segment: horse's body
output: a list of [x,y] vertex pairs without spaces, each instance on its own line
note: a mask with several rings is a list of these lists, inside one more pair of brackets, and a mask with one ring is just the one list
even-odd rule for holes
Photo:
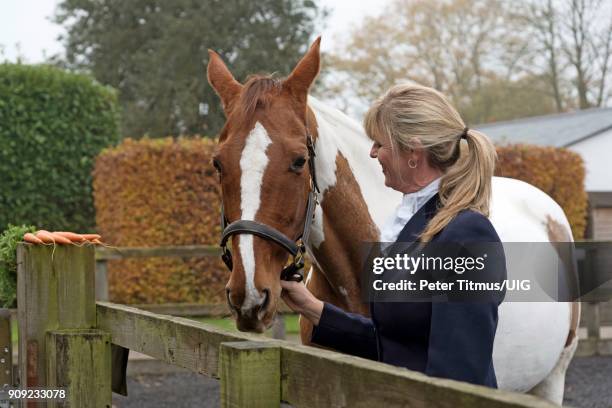
[[[308,159],[312,156],[307,146],[311,135],[315,142],[315,164],[319,205],[316,209],[307,244],[313,265],[306,284],[317,297],[351,312],[368,314],[368,306],[361,301],[359,278],[362,243],[378,241],[382,225],[400,202],[401,194],[386,187],[381,169],[368,155],[372,143],[359,125],[338,111],[308,97],[308,90],[319,72],[319,40],[317,40],[289,76],[282,81],[267,77],[253,77],[243,85],[236,81],[218,55],[211,51],[208,69],[208,80],[221,98],[227,121],[219,136],[219,144],[213,161],[220,177],[225,215],[228,221],[243,220],[272,229],[290,239],[299,236],[304,228],[307,199],[315,183]],[[580,310],[571,303],[505,303],[500,306],[498,328],[494,348],[494,363],[499,385],[505,389],[532,392],[558,403],[562,401],[565,371],[577,344],[575,332]],[[272,324],[281,293],[280,272],[288,258],[288,253],[274,241],[247,231],[231,236],[233,260],[229,282],[226,287],[228,302],[240,330],[261,331]],[[571,241],[571,230],[561,208],[548,196],[533,186],[512,179],[494,178],[491,220],[503,242]],[[302,339],[308,344],[312,328],[307,321],[300,320]]]
[[[367,313],[367,309],[360,301],[357,270],[359,259],[336,259],[343,254],[357,254],[363,236],[368,230],[363,228],[369,218],[380,230],[385,219],[391,215],[401,199],[401,194],[384,186],[383,176],[376,161],[367,158],[371,143],[359,125],[338,111],[325,106],[311,97],[308,104],[315,114],[318,128],[316,169],[320,179],[321,194],[320,198],[321,206],[315,217],[309,248],[315,263],[307,284],[316,295],[353,312]],[[572,316],[572,304],[555,302],[505,302],[499,308],[499,323],[494,346],[494,364],[500,388],[526,392],[541,384],[539,394],[560,403],[562,399],[565,369],[573,354],[577,341],[575,337],[566,345],[572,322],[576,322],[577,316]],[[503,242],[542,242],[571,240],[571,231],[568,221],[559,205],[539,189],[518,180],[495,177],[493,181],[493,193],[490,219]],[[304,341],[310,337],[310,326],[302,324]],[[348,269],[338,269],[338,263],[352,264]],[[565,235],[551,237],[551,230],[560,231]],[[561,227],[555,229],[551,223]],[[342,216],[336,213],[341,209]]]

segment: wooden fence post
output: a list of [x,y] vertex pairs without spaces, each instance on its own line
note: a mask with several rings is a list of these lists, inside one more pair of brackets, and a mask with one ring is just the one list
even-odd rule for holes
[[286,327],[285,318],[283,314],[279,313],[277,313],[272,327],[272,335],[274,339],[278,339],[283,340],[286,338]]
[[267,342],[246,341],[242,342],[231,342],[221,343],[220,352],[221,406],[225,408],[234,407],[238,408],[249,407],[255,408],[264,407],[279,407],[281,398],[280,350],[278,346]]
[[[48,246],[27,244],[19,244],[17,249],[18,269],[19,368],[21,388],[50,387],[56,385],[50,382],[72,372],[70,365],[83,355],[77,346],[65,350],[48,349],[48,345],[57,344],[47,338],[49,333],[59,331],[64,334],[71,330],[69,345],[77,344],[82,341],[96,343],[95,338],[81,331],[85,330],[96,329],[95,278],[94,246],[89,244],[81,246],[69,245]],[[67,405],[101,407],[111,404],[110,369],[106,372],[98,371],[100,378],[108,378],[108,390],[104,392],[97,390],[82,388],[80,381],[65,385],[72,397],[86,402],[90,396],[101,394],[106,395],[105,405],[91,399],[91,404]],[[110,367],[110,343],[108,348],[97,347],[96,360],[86,359],[79,360],[81,370],[90,371],[99,367]],[[68,367],[63,367],[58,364],[62,362],[68,361]],[[55,373],[53,378],[47,378],[49,373]],[[108,364],[97,364],[101,361],[108,361]],[[38,406],[30,402],[27,406]],[[59,366],[48,365],[56,362]],[[61,374],[65,368],[67,373]]]
[[100,260],[96,260],[95,277],[95,282],[96,300],[107,301],[109,300],[108,274],[107,260],[102,259]]
[[47,332],[46,340],[47,356],[47,387],[67,390],[67,396],[63,401],[50,401],[47,408],[64,407],[72,407],[111,408],[111,402],[111,363],[110,359],[111,339],[110,334],[94,329],[86,330],[72,329],[70,330],[60,330]]
[[599,303],[595,302],[588,302],[586,307],[587,323],[587,337],[590,339],[594,339],[599,340],[601,336],[600,329],[600,322]]
[[14,384],[12,372],[12,358],[11,317],[10,310],[2,308],[0,311],[0,387],[13,386]]

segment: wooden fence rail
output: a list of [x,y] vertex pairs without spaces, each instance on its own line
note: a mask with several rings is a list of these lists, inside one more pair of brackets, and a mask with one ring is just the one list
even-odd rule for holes
[[[98,327],[109,333],[114,343],[192,371],[222,380],[222,392],[228,406],[243,406],[248,402],[258,402],[257,406],[269,406],[268,393],[257,398],[247,390],[274,389],[277,393],[276,406],[281,399],[299,407],[359,406],[368,407],[383,401],[389,406],[419,406],[458,407],[465,406],[495,407],[552,406],[542,400],[529,396],[501,391],[454,381],[431,378],[422,374],[355,357],[249,334],[230,332],[205,324],[182,318],[159,315],[132,307],[97,301]],[[249,358],[248,354],[273,353],[268,350],[276,350],[278,361],[271,357]],[[279,383],[276,387],[270,387],[270,377]],[[247,391],[235,393],[245,387]],[[268,362],[262,365],[262,359]]]
[[[199,245],[184,246],[140,247],[96,247],[95,257],[96,261],[96,300],[109,301],[108,274],[107,261],[134,258],[167,257],[175,257],[182,258],[220,256],[221,250],[219,246]],[[158,313],[182,316],[205,317],[215,318],[228,316],[229,312],[227,305],[223,304],[196,305],[172,304],[153,305],[138,305],[138,307]],[[281,304],[272,328],[272,336],[277,339],[284,339],[286,334],[286,326],[283,314],[291,312],[285,305]]]
[[581,320],[580,325],[586,328],[587,337],[580,340],[576,354],[580,356],[603,355],[612,356],[612,338],[602,338],[602,326],[612,326],[612,302],[608,299],[612,298],[612,241],[583,241],[575,243],[578,265],[578,270],[583,286],[593,290],[583,296]]
[[[450,380],[432,378],[419,373],[355,357],[249,334],[229,332],[201,323],[177,317],[165,316],[122,305],[94,301],[94,248],[88,245],[81,247],[51,247],[20,244],[18,248],[20,355],[21,387],[66,388],[68,397],[60,406],[81,407],[111,407],[111,358],[110,343],[122,346],[221,381],[221,401],[223,407],[266,407],[279,406],[282,399],[297,407],[323,407],[338,406],[367,407],[383,404],[388,407],[412,406],[419,407],[554,407],[549,403],[532,396],[498,390]],[[43,406],[35,402],[27,406]]]
[[149,247],[96,247],[95,257],[96,261],[96,298],[100,300],[108,300],[108,273],[107,262],[110,260],[116,260],[134,258],[169,257],[187,258],[196,257],[220,256],[221,252],[220,247],[207,245],[188,245],[186,246],[171,246]]
[[[96,299],[101,300],[108,300],[107,261],[112,260],[132,258],[163,257],[178,257],[182,258],[216,256],[221,255],[219,246],[193,245],[191,246],[172,246],[139,248],[135,247],[120,247],[116,248],[96,247]],[[601,326],[612,326],[612,302],[600,302],[595,300],[590,302],[583,302],[582,311],[581,326],[587,328],[587,339],[581,339],[577,353],[581,356],[598,355],[612,355],[612,339],[601,337]],[[575,243],[578,255],[578,264],[580,277],[594,278],[604,282],[606,274],[612,279],[612,241],[581,241]],[[227,307],[223,305],[139,305],[139,307],[155,312],[180,316],[219,317],[227,315]],[[280,315],[274,326],[274,338],[284,338],[285,328],[284,318]],[[604,295],[612,293],[612,286],[605,292],[603,288]],[[286,308],[282,308],[280,312],[291,312]]]

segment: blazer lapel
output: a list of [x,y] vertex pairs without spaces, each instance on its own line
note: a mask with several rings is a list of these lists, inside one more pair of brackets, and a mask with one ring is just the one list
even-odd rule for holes
[[429,221],[438,210],[439,197],[437,193],[423,205],[410,219],[399,234],[396,242],[416,242],[420,234],[425,228]]

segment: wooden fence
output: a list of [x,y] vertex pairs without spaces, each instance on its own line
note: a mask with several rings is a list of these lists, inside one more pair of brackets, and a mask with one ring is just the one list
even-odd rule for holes
[[[107,261],[112,260],[132,258],[163,257],[177,257],[184,258],[195,257],[220,256],[220,248],[216,246],[205,246],[176,246],[140,248],[134,247],[107,248],[101,247],[96,248],[96,297],[100,300],[108,300]],[[587,327],[587,338],[580,341],[577,355],[583,356],[598,355],[612,355],[612,338],[602,338],[601,331],[601,325],[612,326],[612,302],[601,302],[594,300],[582,303],[581,327]],[[612,241],[583,241],[576,243],[578,258],[579,276],[584,277],[597,277],[602,281],[601,275],[608,273],[612,279],[612,262],[607,258],[608,254],[612,255]],[[160,313],[181,316],[218,317],[227,315],[227,305],[187,305],[173,304],[171,305],[137,305],[141,308]],[[283,339],[285,334],[285,323],[281,314],[275,323],[273,333],[274,338]],[[281,313],[290,313],[290,311],[281,304]],[[608,299],[612,290],[607,291]],[[604,289],[603,297],[607,296]]]
[[[111,407],[111,372],[114,368],[111,361],[111,344],[119,345],[204,375],[220,379],[222,407],[274,407],[285,401],[297,407],[331,407],[338,406],[367,407],[383,404],[389,407],[411,406],[420,407],[551,407],[555,405],[531,396],[498,390],[450,380],[432,378],[419,373],[355,357],[249,334],[228,332],[209,325],[178,317],[165,316],[122,305],[95,301],[94,249],[91,245],[53,247],[20,244],[18,250],[19,368],[22,388],[43,387],[67,389],[67,400],[45,406]],[[38,406],[34,401],[27,406]]]
[[[204,257],[213,256],[218,257],[222,254],[219,246],[194,245],[188,246],[140,247],[119,247],[115,248],[105,247],[96,247],[96,300],[109,301],[108,274],[107,261],[134,258],[169,257],[181,258]],[[210,317],[215,318],[228,316],[228,308],[226,304],[149,304],[145,305],[134,305],[139,308],[159,313],[184,317],[190,316],[195,317]],[[279,309],[272,328],[272,336],[276,339],[285,339],[286,327],[283,313],[293,313],[281,302]]]
[[576,355],[581,356],[603,355],[612,356],[612,338],[602,338],[602,326],[612,327],[612,302],[608,299],[612,298],[612,241],[583,241],[575,243],[578,261],[578,271],[584,285],[589,288],[594,288],[597,283],[605,283],[597,289],[582,297],[583,301],[581,303],[582,309],[580,326],[586,328],[587,337],[580,340]]

